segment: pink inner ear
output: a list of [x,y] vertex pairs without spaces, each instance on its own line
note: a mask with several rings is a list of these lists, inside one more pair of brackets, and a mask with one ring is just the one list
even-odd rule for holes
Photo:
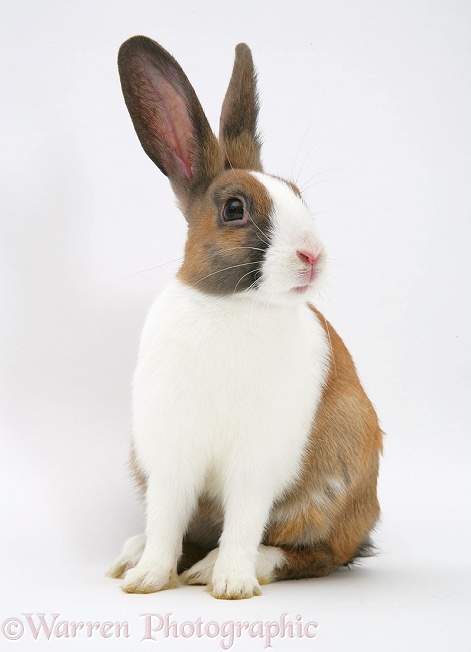
[[146,71],[155,97],[158,101],[162,113],[155,117],[158,123],[155,127],[155,132],[160,134],[165,146],[173,153],[174,161],[178,167],[179,171],[189,181],[192,177],[192,154],[191,150],[192,134],[192,127],[185,99],[160,73],[153,65],[145,65]]
[[191,124],[188,115],[185,102],[181,95],[177,94],[171,85],[166,80],[161,80],[160,89],[160,94],[165,115],[165,119],[162,126],[162,136],[174,154],[177,162],[181,170],[188,180],[192,179],[191,158],[191,152],[189,146],[191,139]]

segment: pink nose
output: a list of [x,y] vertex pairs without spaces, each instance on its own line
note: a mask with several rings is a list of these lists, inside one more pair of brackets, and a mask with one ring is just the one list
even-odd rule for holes
[[319,255],[314,254],[310,252],[302,251],[297,250],[296,253],[299,258],[305,263],[311,266],[315,265],[319,257]]

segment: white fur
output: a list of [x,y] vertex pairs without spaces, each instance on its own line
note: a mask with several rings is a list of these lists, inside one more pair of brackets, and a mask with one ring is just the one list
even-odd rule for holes
[[270,216],[272,225],[270,235],[270,245],[266,252],[262,268],[262,279],[258,291],[268,295],[272,301],[284,301],[288,300],[299,301],[299,297],[293,293],[293,288],[305,284],[306,266],[297,255],[297,251],[309,252],[319,257],[316,265],[317,273],[316,280],[310,284],[303,297],[306,302],[318,289],[325,275],[326,263],[325,250],[315,227],[313,215],[300,197],[296,195],[287,183],[275,177],[252,171],[253,176],[259,180],[267,189],[273,204],[273,211]]
[[[219,597],[246,597],[258,592],[256,573],[257,552],[272,505],[297,478],[304,447],[316,413],[328,367],[328,344],[322,327],[303,299],[291,300],[291,290],[298,283],[300,264],[295,249],[304,246],[320,252],[321,246],[313,229],[312,218],[301,200],[282,182],[256,173],[266,186],[274,204],[273,246],[269,247],[262,271],[262,293],[239,293],[229,297],[209,296],[175,280],[153,305],[144,326],[134,384],[134,439],[137,462],[148,477],[146,545],[137,567],[127,572],[123,589],[133,591],[143,586],[155,590],[167,587],[181,551],[182,539],[200,494],[205,491],[221,500],[224,507],[224,527],[217,556],[212,569],[212,593]],[[274,552],[272,561],[265,564],[269,576],[280,557]],[[288,283],[286,279],[289,270],[295,269]],[[276,299],[288,295],[289,303]]]
[[345,483],[337,478],[333,477],[329,477],[328,479],[327,477],[327,484],[329,488],[332,492],[338,496],[344,493],[345,493],[346,488]]

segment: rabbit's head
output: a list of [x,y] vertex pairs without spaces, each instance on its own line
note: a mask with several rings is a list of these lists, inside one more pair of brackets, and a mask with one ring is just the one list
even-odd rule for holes
[[263,173],[260,155],[260,141],[257,131],[258,104],[255,73],[250,50],[244,43],[237,46],[233,71],[222,108],[218,141],[211,129],[193,88],[178,63],[158,44],[144,36],[135,36],[121,46],[118,62],[124,97],[136,131],[144,150],[170,181],[180,207],[188,223],[188,235],[183,263],[178,274],[181,281],[209,295],[242,297],[246,295],[275,302],[306,301],[317,288],[324,274],[326,254],[315,228],[313,216],[304,201],[298,188],[292,182]]

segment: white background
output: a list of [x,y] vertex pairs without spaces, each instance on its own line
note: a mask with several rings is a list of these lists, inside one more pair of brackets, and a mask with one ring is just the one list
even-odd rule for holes
[[[130,639],[33,639],[28,627],[15,645],[0,634],[1,650],[219,650],[220,640],[194,637],[143,642],[142,612],[172,613],[177,621],[278,620],[282,613],[319,623],[316,639],[274,639],[273,650],[471,650],[470,585],[470,395],[471,44],[471,4],[460,0],[332,1],[309,0],[208,2],[2,0],[0,25],[1,311],[2,318],[1,411],[1,621],[27,613],[60,613],[60,620],[128,621],[131,629]],[[115,62],[119,43],[135,33],[150,35],[173,53],[188,74],[215,129],[237,41],[250,43],[259,74],[266,171],[299,179],[331,255],[330,285],[319,305],[346,341],[387,434],[379,488],[383,517],[375,538],[380,553],[357,568],[324,578],[264,586],[263,597],[236,603],[217,602],[197,586],[146,596],[126,596],[104,573],[127,537],[142,530],[143,514],[126,467],[130,426],[130,384],[140,329],[151,301],[175,271],[185,237],[184,221],[175,207],[168,183],[141,150],[122,99]],[[263,638],[247,638],[232,649],[264,650]]]

